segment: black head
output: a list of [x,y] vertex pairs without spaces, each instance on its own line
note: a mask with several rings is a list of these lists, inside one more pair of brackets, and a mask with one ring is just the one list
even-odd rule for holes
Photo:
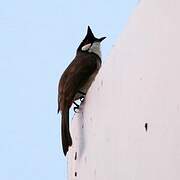
[[90,46],[95,42],[99,42],[103,41],[106,37],[98,38],[96,38],[92,32],[91,28],[89,27],[91,26],[88,26],[87,33],[84,39],[79,46],[77,50],[78,51],[82,51],[82,48],[86,48],[86,44],[88,48],[89,45]]

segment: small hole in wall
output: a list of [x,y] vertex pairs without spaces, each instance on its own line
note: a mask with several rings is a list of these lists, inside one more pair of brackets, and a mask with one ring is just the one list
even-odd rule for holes
[[77,172],[75,172],[75,177],[77,177]]
[[75,156],[74,159],[77,160],[77,152],[75,152]]
[[84,162],[87,163],[87,157],[85,155]]
[[148,129],[148,123],[144,123],[146,124],[144,125],[146,132]]
[[94,176],[96,176],[96,168],[94,171]]
[[91,116],[90,119],[91,123],[93,119],[92,118]]
[[101,86],[103,86],[103,80],[101,80]]

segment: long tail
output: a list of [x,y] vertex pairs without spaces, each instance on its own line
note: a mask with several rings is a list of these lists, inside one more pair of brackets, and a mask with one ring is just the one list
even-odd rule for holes
[[68,150],[69,146],[73,145],[72,144],[72,140],[69,129],[69,109],[67,108],[66,107],[62,113],[61,129],[62,145],[64,154],[66,157],[66,154]]

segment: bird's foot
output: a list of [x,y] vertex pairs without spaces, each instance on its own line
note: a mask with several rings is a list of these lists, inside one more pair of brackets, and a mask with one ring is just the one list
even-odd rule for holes
[[72,102],[75,104],[74,111],[76,114],[78,112],[80,105],[79,106],[76,102]]
[[[79,96],[81,97],[79,99],[81,103],[84,101],[86,93],[82,92],[83,91],[79,91],[77,92],[83,96]],[[77,113],[80,107],[79,103],[78,105],[75,101],[73,102],[75,106],[74,108],[74,112]]]

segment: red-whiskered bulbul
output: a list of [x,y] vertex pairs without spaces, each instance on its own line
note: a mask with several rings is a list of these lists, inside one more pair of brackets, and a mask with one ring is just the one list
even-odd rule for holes
[[86,95],[87,91],[98,72],[100,68],[101,64],[101,56],[100,45],[101,41],[105,39],[107,37],[97,38],[95,37],[92,32],[89,26],[88,27],[87,33],[84,39],[80,44],[77,50],[75,58],[73,60],[63,73],[60,79],[58,89],[58,114],[60,110],[62,115],[61,125],[61,129],[62,145],[64,154],[65,156],[68,150],[68,149],[72,144],[72,140],[69,129],[69,110],[72,104],[73,103],[74,103],[78,106],[75,102],[75,101],[79,99],[83,96]]

